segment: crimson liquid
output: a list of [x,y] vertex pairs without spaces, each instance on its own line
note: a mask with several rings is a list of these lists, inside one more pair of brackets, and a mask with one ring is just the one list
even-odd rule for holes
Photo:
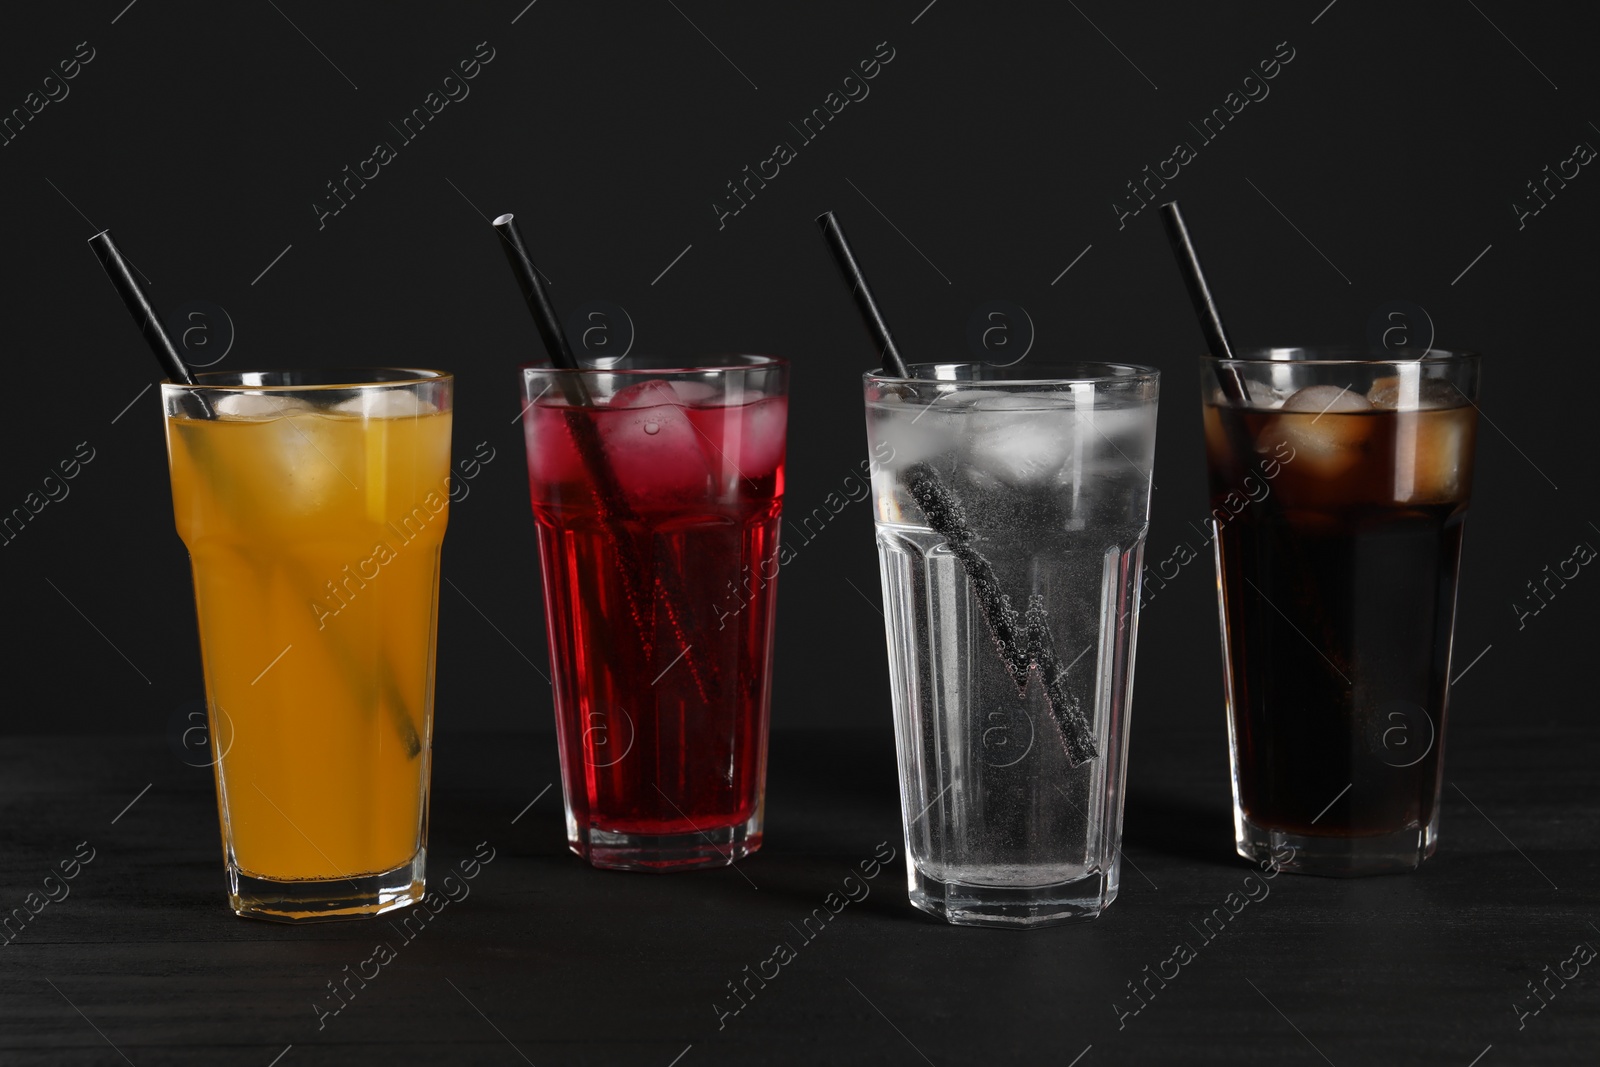
[[779,375],[777,396],[761,389],[719,392],[702,381],[648,379],[625,387],[603,402],[573,405],[560,389],[550,389],[524,411],[532,501],[538,531],[570,845],[597,866],[662,869],[724,864],[757,850],[761,834],[786,416]]

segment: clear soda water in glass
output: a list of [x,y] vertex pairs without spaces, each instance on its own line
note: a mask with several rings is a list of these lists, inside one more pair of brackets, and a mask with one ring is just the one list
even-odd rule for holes
[[1096,917],[1115,897],[1119,881],[1122,804],[1143,547],[1148,520],[1159,374],[1148,367],[1099,363],[1027,364],[1003,368],[980,363],[914,365],[910,379],[868,374],[865,391],[911,903],[954,924],[1031,927]]

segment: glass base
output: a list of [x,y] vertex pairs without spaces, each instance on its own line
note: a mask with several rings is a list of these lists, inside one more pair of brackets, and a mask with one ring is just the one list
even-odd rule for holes
[[1436,851],[1438,831],[1437,811],[1428,825],[1408,827],[1388,834],[1364,836],[1308,835],[1259,827],[1236,811],[1236,849],[1241,858],[1268,863],[1285,872],[1333,877],[1350,877],[1414,871]]
[[1004,887],[965,884],[938,880],[913,869],[909,881],[909,901],[921,911],[956,925],[1012,928],[1016,929],[1057,925],[1095,919],[1116,897],[1117,887],[1100,871],[1072,881],[1037,887]]
[[273,880],[250,876],[229,865],[230,905],[239,917],[291,923],[326,921],[371,917],[416,903],[424,895],[425,849],[420,849],[411,861],[385,872],[333,879]]
[[744,823],[727,827],[708,827],[699,832],[665,835],[634,834],[580,827],[568,838],[571,850],[597,868],[662,873],[728,866],[758,851],[762,843],[761,817],[759,812]]

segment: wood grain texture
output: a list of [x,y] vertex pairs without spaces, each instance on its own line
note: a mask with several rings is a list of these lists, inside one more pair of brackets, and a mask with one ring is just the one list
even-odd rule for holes
[[[768,846],[739,869],[660,877],[592,871],[564,850],[558,786],[511,823],[557,777],[552,739],[539,733],[448,737],[437,749],[430,868],[434,883],[485,840],[496,852],[461,898],[408,938],[390,918],[294,928],[235,919],[225,908],[210,775],[141,738],[13,738],[1,757],[0,894],[11,909],[84,840],[97,854],[0,954],[0,1057],[6,1064],[272,1064],[376,1064],[420,1057],[435,1063],[640,1064],[743,1064],[1035,1062],[1097,1064],[1403,1063],[1453,1065],[1515,1063],[1592,1063],[1600,1041],[1600,993],[1590,964],[1520,1028],[1513,1004],[1585,939],[1598,946],[1593,766],[1600,749],[1595,731],[1452,738],[1440,854],[1415,875],[1347,881],[1281,876],[1208,939],[1197,928],[1252,872],[1231,853],[1225,762],[1207,734],[1156,736],[1133,752],[1121,897],[1097,923],[1030,932],[945,928],[909,908],[898,860],[869,881],[845,883],[882,841],[902,850],[891,746],[881,733],[781,732],[773,743]],[[383,941],[397,956],[320,1027],[316,1005]],[[796,955],[738,1010],[727,984],[743,982],[784,941]],[[1138,1010],[1127,986],[1155,972],[1183,941],[1195,955]],[[862,897],[799,932],[831,891]]]

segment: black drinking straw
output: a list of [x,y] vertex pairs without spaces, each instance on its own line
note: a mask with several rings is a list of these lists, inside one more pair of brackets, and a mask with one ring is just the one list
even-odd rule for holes
[[816,218],[839,270],[851,285],[853,297],[864,324],[869,333],[880,346],[883,360],[897,378],[910,378],[910,372],[895,343],[845,235],[834,213],[829,210]]
[[[1170,201],[1161,206],[1162,218],[1201,330],[1214,357],[1212,365],[1224,394],[1234,407],[1249,407],[1248,390],[1238,368],[1220,362],[1233,359],[1233,351],[1218,308],[1212,296],[1177,201]],[[1218,412],[1224,432],[1241,468],[1250,469],[1255,455],[1254,443],[1242,422]],[[1264,505],[1270,510],[1277,509],[1276,499],[1269,494]]]
[[[618,557],[625,598],[643,649],[653,649],[652,628],[644,613],[646,599],[641,584],[642,562],[628,524],[638,520],[606,456],[598,430],[584,409],[593,403],[580,373],[582,369],[572,349],[547,290],[533,262],[513,214],[505,212],[492,222],[536,325],[569,406],[565,412],[567,427],[594,489],[603,525]],[[713,699],[688,636],[681,612],[690,604],[679,576],[669,570],[660,601],[676,638],[683,647],[686,664],[702,697],[710,704]]]
[[[1177,201],[1161,205],[1163,221],[1201,329],[1214,358],[1213,366],[1224,394],[1235,408],[1249,407],[1248,389],[1237,368],[1219,361],[1233,359],[1233,351],[1218,308],[1211,294]],[[1260,467],[1251,435],[1242,421],[1219,409],[1218,415],[1229,446],[1242,470],[1249,471]],[[1307,562],[1298,540],[1289,539],[1284,554],[1297,561],[1308,582],[1315,582],[1316,575]],[[1276,494],[1268,492],[1258,504],[1268,515],[1278,515],[1282,506]],[[1319,616],[1323,648],[1338,648],[1327,628],[1326,617]]]
[[[564,370],[579,370],[580,366],[572,350],[543,281],[533,263],[513,214],[507,213],[497,217],[492,224],[501,237],[505,254],[519,285],[553,365]],[[573,378],[578,390],[585,392],[581,379]]]
[[[139,328],[146,342],[169,379],[185,385],[195,386],[195,379],[183,360],[175,344],[107,229],[92,236],[88,242]],[[205,397],[198,393],[190,393],[191,397],[196,401],[202,418],[209,419],[216,417]]]
[[[1162,219],[1198,321],[1211,355],[1217,360],[1232,360],[1235,356],[1218,308],[1212,296],[1177,201],[1161,204]],[[1221,387],[1229,399],[1239,406],[1247,405],[1248,393],[1244,382],[1236,368],[1218,363],[1215,368]]]
[[[916,462],[903,471],[909,491],[933,530],[941,535],[964,568],[1002,659],[1020,691],[1025,689],[1030,668],[1038,666],[1052,718],[1057,723],[1069,764],[1074,767],[1098,755],[1091,728],[1065,685],[1066,672],[1055,652],[1042,596],[1031,596],[1024,620],[1003,593],[991,562],[975,547],[976,540],[958,496],[930,465]],[[831,211],[816,217],[843,280],[849,285],[864,324],[896,378],[912,377],[838,220]]]
[[[113,239],[108,229],[89,238],[89,243],[137,324],[156,359],[171,380],[198,389],[195,379]],[[415,758],[421,753],[421,741],[406,709],[398,681],[384,659],[379,684],[390,708],[408,758]],[[201,418],[209,420],[217,417],[204,395],[197,391],[186,394],[195,401]],[[361,673],[353,661],[347,658],[342,661],[353,680]]]

